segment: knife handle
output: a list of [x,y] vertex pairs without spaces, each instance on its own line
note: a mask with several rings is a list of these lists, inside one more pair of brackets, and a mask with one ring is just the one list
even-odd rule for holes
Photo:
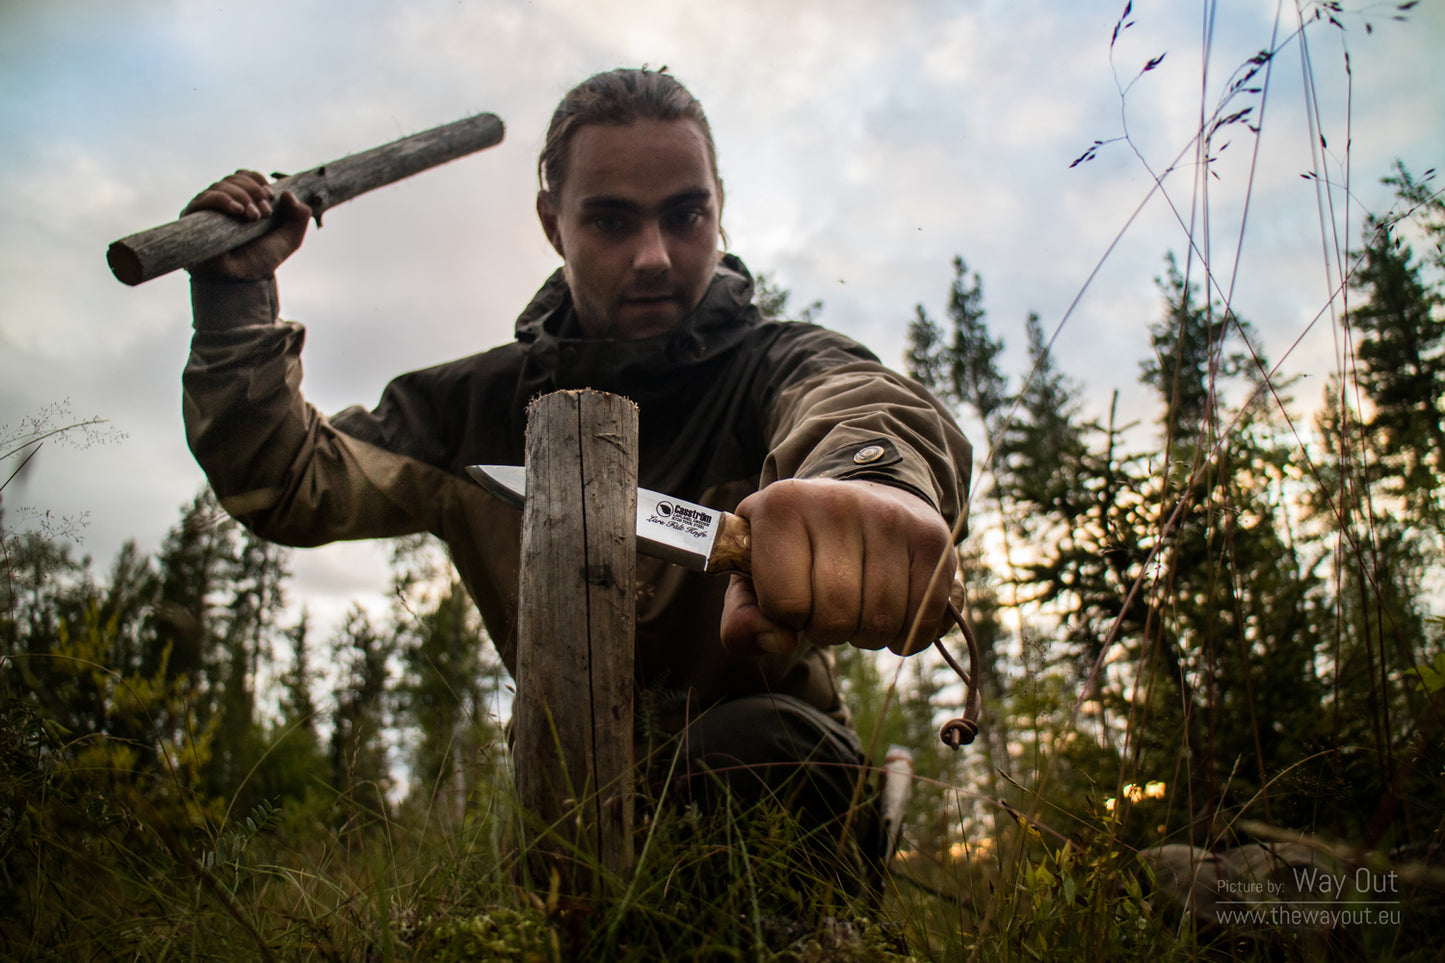
[[751,575],[751,547],[750,524],[745,518],[722,511],[717,535],[705,570],[710,573],[734,572]]

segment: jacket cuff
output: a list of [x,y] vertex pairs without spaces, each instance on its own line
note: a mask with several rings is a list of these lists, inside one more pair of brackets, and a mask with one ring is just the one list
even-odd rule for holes
[[191,281],[191,296],[194,328],[198,331],[225,331],[245,326],[274,324],[279,316],[279,293],[274,276],[260,281],[207,278],[192,276]]
[[810,459],[796,477],[827,478],[841,480],[865,480],[884,484],[907,491],[922,499],[938,511],[938,500],[931,484],[926,489],[920,486],[917,472],[910,471],[902,453],[896,443],[888,438],[878,437],[855,442]]

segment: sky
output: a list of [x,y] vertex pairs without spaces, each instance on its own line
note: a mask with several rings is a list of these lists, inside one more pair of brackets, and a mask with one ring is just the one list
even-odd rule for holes
[[[981,276],[988,319],[1016,376],[1022,371],[1025,315],[1039,313],[1060,367],[1085,388],[1088,411],[1101,415],[1115,390],[1130,417],[1149,417],[1138,381],[1168,251],[1185,261],[1191,242],[1282,376],[1304,376],[1295,397],[1309,406],[1337,363],[1340,246],[1356,244],[1365,212],[1387,210],[1392,192],[1378,183],[1398,159],[1417,175],[1445,161],[1445,2],[1424,0],[1402,14],[1394,3],[1348,3],[1328,21],[1318,5],[1259,0],[1143,0],[1111,2],[736,0],[726,5],[685,0],[258,0],[0,0],[0,425],[13,431],[28,417],[104,417],[112,434],[91,445],[50,441],[2,493],[6,524],[37,524],[37,514],[76,523],[77,554],[91,555],[101,576],[125,539],[152,553],[205,481],[185,447],[179,392],[191,321],[183,272],[130,289],[110,276],[103,257],[110,241],[171,219],[205,185],[239,167],[293,172],[481,111],[498,114],[508,126],[503,144],[336,207],[279,274],[283,316],[307,324],[304,392],[323,412],[375,401],[391,376],[509,341],[516,314],[559,263],[535,222],[535,159],[552,107],[581,78],[617,66],[666,67],[704,103],[717,140],[730,250],[792,292],[794,305],[823,302],[819,319],[899,366],[916,304],[941,318],[957,255]],[[325,625],[356,599],[376,601],[388,584],[385,547],[351,544],[294,553],[292,596]],[[1251,113],[1216,132],[1206,175],[1194,148],[1202,119],[1247,109]],[[1230,97],[1238,68],[1264,49],[1277,51],[1265,69]],[[1098,140],[1093,159],[1069,166]],[[971,427],[980,458],[988,443]]]

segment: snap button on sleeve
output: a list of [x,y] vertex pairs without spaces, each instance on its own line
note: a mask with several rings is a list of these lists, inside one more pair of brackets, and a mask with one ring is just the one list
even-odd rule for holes
[[813,457],[800,477],[825,477],[843,480],[857,478],[871,479],[877,481],[897,481],[897,473],[892,467],[901,464],[902,458],[896,446],[886,438],[880,437],[868,438],[852,438],[845,444]]

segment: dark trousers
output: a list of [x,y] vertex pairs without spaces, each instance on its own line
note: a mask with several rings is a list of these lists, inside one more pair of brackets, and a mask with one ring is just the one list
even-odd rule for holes
[[874,873],[881,848],[876,792],[859,738],[851,728],[801,700],[790,696],[762,694],[722,702],[694,718],[679,736],[672,777],[675,791],[706,812],[718,812],[727,796],[735,813],[760,804],[779,804],[795,821],[801,843],[840,873],[843,883],[860,883]]

